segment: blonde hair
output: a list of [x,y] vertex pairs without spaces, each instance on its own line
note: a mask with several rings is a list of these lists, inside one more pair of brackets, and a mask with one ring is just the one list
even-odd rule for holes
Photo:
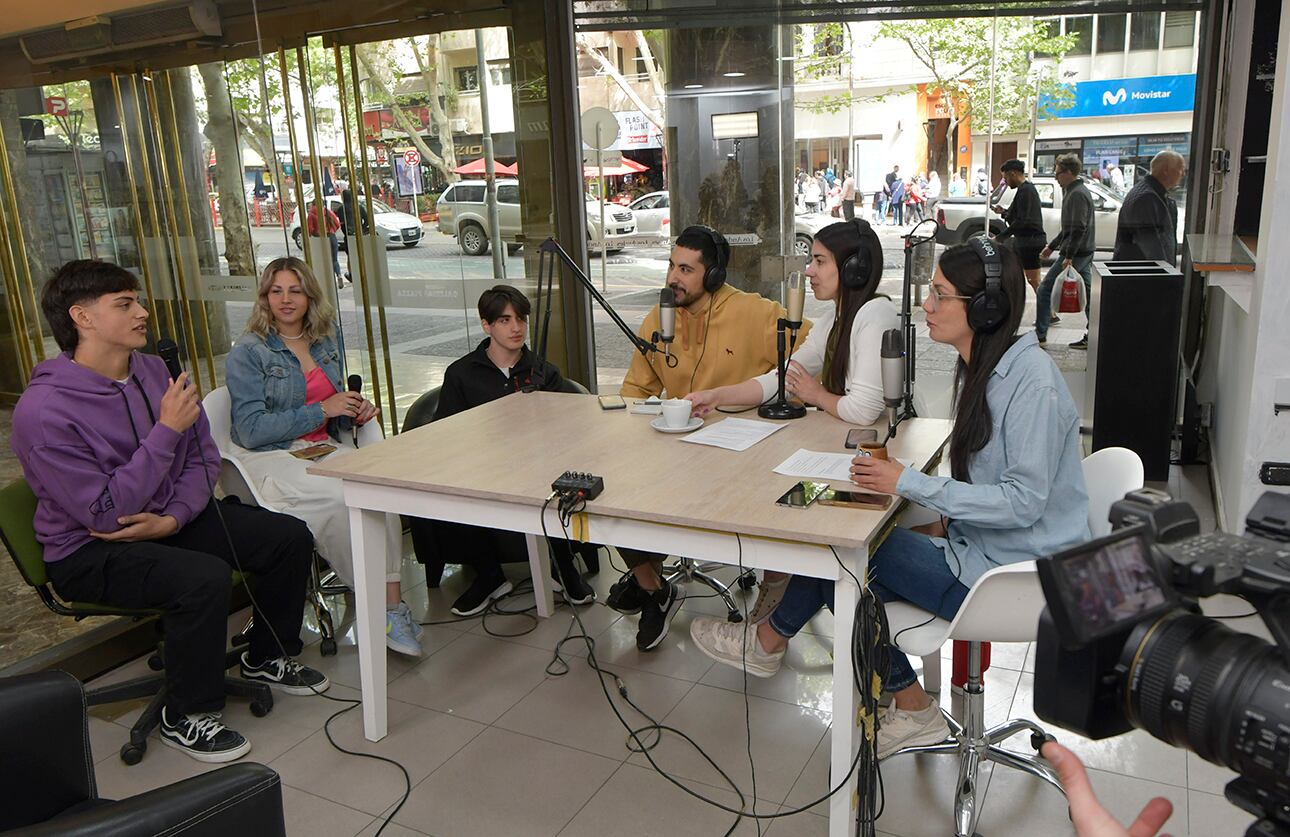
[[310,344],[333,333],[335,309],[325,295],[316,277],[305,261],[295,257],[282,257],[269,262],[262,273],[259,281],[256,300],[245,331],[266,339],[269,332],[276,329],[274,317],[266,300],[277,272],[290,271],[296,275],[309,302],[304,321],[304,335]]

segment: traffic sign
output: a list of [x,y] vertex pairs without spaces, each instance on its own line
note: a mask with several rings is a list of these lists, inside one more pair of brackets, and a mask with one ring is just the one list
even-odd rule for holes
[[403,153],[403,158],[405,163],[410,166],[415,166],[420,164],[421,160],[421,154],[415,149],[409,149]]
[[66,97],[57,96],[45,97],[45,108],[47,113],[51,115],[60,116],[68,115],[68,101]]

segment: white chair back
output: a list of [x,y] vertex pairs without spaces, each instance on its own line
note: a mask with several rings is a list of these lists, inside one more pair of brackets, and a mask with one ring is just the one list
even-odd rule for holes
[[1110,506],[1130,491],[1142,488],[1144,484],[1144,467],[1138,455],[1129,449],[1118,447],[1111,447],[1096,451],[1082,461],[1082,466],[1089,499],[1089,524],[1094,538],[1110,534],[1111,528],[1108,518]]
[[236,447],[231,438],[231,397],[226,387],[219,387],[209,392],[203,400],[203,407],[209,423],[212,436],[220,452],[222,460],[218,483],[226,496],[236,496],[245,502],[268,508],[235,453]]
[[[935,653],[946,639],[998,642],[1029,642],[1035,639],[1039,617],[1045,605],[1035,561],[1024,561],[996,568],[983,575],[973,586],[953,622],[937,619],[923,626],[904,631],[897,642],[905,652],[925,657]],[[1111,504],[1128,492],[1143,485],[1143,466],[1138,456],[1126,448],[1108,448],[1096,452],[1082,461],[1082,467],[1089,495],[1089,523],[1095,537],[1109,533],[1108,513]],[[893,637],[906,626],[918,625],[927,618],[926,612],[900,602],[886,607]]]

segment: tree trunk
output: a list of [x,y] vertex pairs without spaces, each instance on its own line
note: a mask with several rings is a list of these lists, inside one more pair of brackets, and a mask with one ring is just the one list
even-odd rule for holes
[[[451,183],[458,176],[448,167],[444,158],[430,149],[420,131],[397,102],[394,94],[384,79],[378,74],[364,45],[360,45],[357,51],[358,56],[371,81],[376,85],[382,102],[390,106],[391,112],[396,122],[408,136],[409,140],[420,153],[424,161],[440,171]],[[441,146],[453,147],[450,132],[446,143],[441,139]],[[455,147],[451,153],[455,156]]]
[[[460,178],[454,170],[458,164],[450,117],[439,100],[439,71],[442,57],[439,47],[439,34],[428,35],[424,59],[414,39],[409,39],[409,43],[416,58],[427,93],[428,110],[441,146],[443,166],[440,170],[449,184]],[[481,92],[484,80],[480,80]]]
[[223,65],[219,63],[208,63],[197,66],[206,94],[208,118],[204,133],[214,148],[217,166],[218,208],[224,235],[224,253],[230,275],[253,276],[256,272],[255,258],[241,172],[241,158],[235,121],[230,98],[223,74]]
[[647,119],[662,131],[664,127],[662,116],[658,109],[649,107],[618,70],[605,56],[587,42],[584,37],[579,36],[577,40],[577,48],[591,59],[615,82],[628,98]]

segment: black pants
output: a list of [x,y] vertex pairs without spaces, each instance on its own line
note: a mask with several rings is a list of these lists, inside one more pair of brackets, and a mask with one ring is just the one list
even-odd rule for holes
[[58,593],[69,600],[125,608],[155,608],[163,611],[164,660],[168,691],[167,709],[171,715],[221,710],[225,703],[223,679],[232,568],[239,566],[252,576],[252,591],[257,606],[247,654],[255,662],[300,653],[305,588],[313,553],[313,539],[305,524],[297,518],[231,502],[220,504],[238,558],[235,563],[213,502],[177,533],[161,540],[126,543],[97,541],[46,567]]
[[[501,565],[507,563],[527,563],[529,559],[525,534],[448,521],[421,519],[411,520],[410,527],[419,560],[426,564],[435,555],[442,557],[444,563],[456,563],[474,568],[480,575],[496,577],[502,574]],[[586,548],[594,551],[596,545],[574,544],[562,537],[551,537],[551,559],[556,562],[565,563],[572,560],[573,551]]]
[[855,200],[842,200],[842,210],[845,219],[849,221],[855,218]]

